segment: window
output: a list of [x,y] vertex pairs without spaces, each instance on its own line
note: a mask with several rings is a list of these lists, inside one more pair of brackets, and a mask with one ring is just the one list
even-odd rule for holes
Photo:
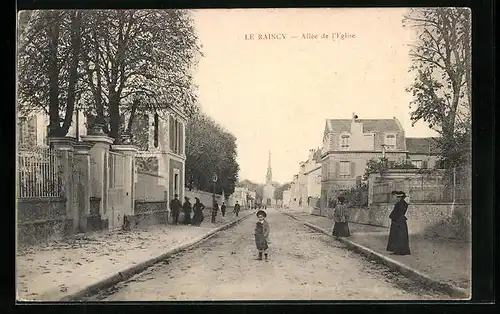
[[348,135],[342,135],[341,138],[341,148],[344,149],[349,148],[349,144],[350,136]]
[[385,144],[387,149],[395,149],[396,147],[396,135],[392,134],[387,134],[385,138]]
[[349,177],[350,175],[350,162],[348,161],[341,161],[340,163],[339,176],[342,177]]
[[178,194],[179,196],[179,173],[174,173],[174,194]]
[[422,160],[413,160],[412,159],[411,164],[417,168],[422,168],[423,165]]
[[158,148],[159,132],[159,116],[156,112],[154,115],[154,147],[157,148]]
[[171,116],[170,115],[169,122],[169,137],[170,143],[169,148],[170,146],[171,151],[177,154],[183,154],[184,149],[183,148],[184,143],[183,142],[183,123],[175,119]]

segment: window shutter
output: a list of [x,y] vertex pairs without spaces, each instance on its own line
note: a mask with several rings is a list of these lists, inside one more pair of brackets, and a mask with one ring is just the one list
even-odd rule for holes
[[350,175],[351,177],[355,177],[355,164],[356,163],[352,162],[350,164]]
[[339,176],[340,162],[335,162],[334,177],[336,178],[340,177]]
[[174,149],[174,120],[172,116],[170,114],[169,119],[169,147],[172,152]]
[[180,139],[179,144],[180,142],[180,147],[179,151],[181,155],[182,154],[184,153],[184,136],[183,123],[180,122],[179,125],[179,129]]
[[428,167],[428,162],[427,161],[423,161],[422,163],[422,167],[423,169],[427,169]]

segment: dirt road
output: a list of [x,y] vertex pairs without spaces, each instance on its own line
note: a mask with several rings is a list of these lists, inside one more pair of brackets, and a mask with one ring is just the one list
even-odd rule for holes
[[271,228],[270,239],[269,262],[257,261],[253,234],[253,230],[256,220],[252,217],[246,219],[234,227],[222,232],[195,248],[178,254],[115,286],[89,299],[108,301],[229,300],[437,300],[451,299],[445,294],[428,290],[380,265],[346,249],[341,243],[326,235],[315,233],[300,223],[270,208],[268,212],[268,221]]

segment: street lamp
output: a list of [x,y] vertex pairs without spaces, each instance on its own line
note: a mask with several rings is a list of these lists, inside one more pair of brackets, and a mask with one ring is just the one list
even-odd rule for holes
[[218,179],[217,173],[216,175],[215,172],[212,177],[213,187],[213,204],[215,204],[215,186]]

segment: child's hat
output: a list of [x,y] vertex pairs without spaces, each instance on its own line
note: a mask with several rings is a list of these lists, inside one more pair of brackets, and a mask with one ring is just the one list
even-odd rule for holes
[[267,217],[267,213],[264,211],[263,210],[259,210],[256,214],[257,216],[261,215],[265,217]]

